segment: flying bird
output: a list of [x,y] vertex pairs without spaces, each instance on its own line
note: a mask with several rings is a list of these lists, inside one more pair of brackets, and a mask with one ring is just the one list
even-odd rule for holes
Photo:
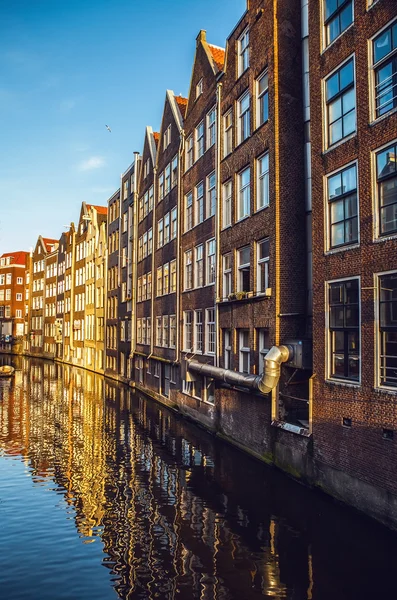
[[109,132],[111,132],[111,128],[107,125],[105,125],[105,126]]

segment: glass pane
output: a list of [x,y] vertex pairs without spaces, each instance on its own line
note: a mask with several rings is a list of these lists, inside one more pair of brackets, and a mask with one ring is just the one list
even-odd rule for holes
[[338,304],[342,302],[343,302],[344,294],[344,289],[343,284],[332,284],[330,287],[330,303],[331,305]]
[[344,325],[344,311],[343,307],[339,306],[332,306],[330,309],[330,324],[332,328],[337,327],[343,327]]
[[344,226],[343,222],[331,226],[331,246],[333,247],[344,244],[345,243],[344,230]]
[[259,248],[258,253],[258,258],[261,259],[265,258],[269,256],[269,239],[266,239],[266,240],[259,242],[258,247]]
[[345,115],[350,111],[355,108],[355,91],[353,87],[352,89],[345,93],[342,98],[343,100],[343,114]]
[[340,90],[341,90],[353,83],[354,79],[353,64],[353,60],[350,60],[347,64],[342,67],[339,72],[340,74]]
[[333,332],[333,351],[339,353],[343,353],[344,351],[344,332],[340,331],[336,331],[338,332]]
[[247,110],[248,110],[249,106],[249,102],[250,98],[249,99],[249,94],[246,94],[240,101],[240,114],[241,114]]
[[266,289],[267,285],[267,269],[268,263],[264,262],[259,264],[259,272],[258,291],[263,293]]
[[248,264],[250,261],[250,247],[248,246],[244,248],[243,247],[240,251],[239,249],[239,265],[241,265]]
[[345,218],[353,217],[357,215],[357,196],[354,194],[344,199],[345,207]]
[[352,2],[349,2],[347,6],[341,11],[340,16],[340,28],[341,32],[343,31],[352,23],[353,19]]
[[396,177],[383,182],[380,185],[380,196],[381,206],[393,204],[397,202],[397,177]]
[[358,297],[358,280],[354,280],[352,281],[348,281],[344,283],[345,293],[346,303],[351,304],[358,303],[359,298]]
[[388,54],[391,50],[391,29],[383,33],[374,40],[374,62],[377,62]]
[[259,79],[258,84],[258,93],[260,94],[265,91],[268,87],[268,75],[266,74]]
[[380,307],[380,321],[381,327],[397,327],[397,301],[392,302],[381,302]]
[[329,122],[332,123],[338,119],[342,116],[342,102],[341,98],[338,98],[338,99],[331,103],[330,103],[328,108]]
[[339,120],[330,126],[329,131],[329,141],[330,145],[331,145],[342,139],[342,120]]
[[339,81],[338,72],[337,72],[326,80],[326,99],[328,100],[333,97],[333,96],[339,92]]
[[249,168],[245,170],[240,174],[240,181],[241,187],[244,187],[249,184],[250,180],[250,170]]
[[343,135],[344,137],[352,133],[356,130],[356,125],[355,110],[354,110],[347,115],[343,117]]
[[384,276],[380,278],[380,299],[383,301],[388,300],[397,299],[397,275],[392,275],[388,276]]
[[341,173],[337,173],[337,174],[332,176],[328,178],[328,199],[331,199],[343,193],[342,184],[342,177]]
[[381,209],[381,233],[389,233],[395,231],[397,228],[397,209],[396,205],[391,205]]
[[249,346],[249,332],[248,330],[244,330],[242,333],[242,346],[248,348]]
[[333,224],[344,220],[344,203],[343,199],[338,201],[334,201],[331,205],[331,223],[334,223]]
[[348,365],[348,377],[352,379],[359,379],[359,374],[360,360],[358,356],[349,356]]
[[377,154],[377,174],[378,178],[388,175],[396,171],[396,157],[396,146],[392,146]]
[[350,355],[357,354],[359,354],[359,335],[358,331],[354,332],[349,332],[348,335],[348,350]]
[[354,189],[355,191],[356,187],[356,168],[357,167],[353,166],[343,171],[342,175],[343,187],[343,193],[345,193]]
[[345,243],[353,243],[357,241],[358,239],[358,222],[357,218],[355,218],[348,220],[345,224]]
[[325,0],[325,18],[327,19],[334,13],[337,8],[337,0]]
[[249,267],[244,269],[241,272],[241,290],[239,291],[250,291],[250,271]]
[[338,14],[335,18],[328,23],[327,27],[328,41],[327,39],[328,44],[332,42],[340,33],[340,26],[339,17]]
[[359,324],[359,312],[357,304],[352,306],[346,307],[345,316],[346,321],[345,326],[348,327],[357,327]]
[[344,355],[342,354],[334,354],[333,357],[332,373],[331,374],[335,376],[344,377]]

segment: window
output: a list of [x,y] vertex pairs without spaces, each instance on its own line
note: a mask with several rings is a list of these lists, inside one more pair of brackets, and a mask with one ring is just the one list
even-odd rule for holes
[[167,315],[165,315],[162,322],[163,326],[163,334],[162,341],[163,347],[168,347],[169,343],[169,319]]
[[202,354],[203,348],[203,329],[202,310],[194,310],[194,327],[195,331],[194,340],[195,344],[194,351]]
[[232,188],[232,184],[231,180],[223,184],[222,189],[222,224],[223,228],[230,226],[232,221],[231,216]]
[[21,277],[17,277],[17,285],[22,285],[23,283],[23,278]]
[[223,298],[226,300],[232,291],[232,272],[231,268],[232,254],[228,253],[229,254],[224,254],[222,258],[223,262]]
[[208,218],[215,215],[216,205],[216,186],[215,171],[207,177],[207,198],[206,217]]
[[144,173],[143,175],[144,179],[147,177],[150,171],[150,163],[149,159],[147,159],[144,164]]
[[195,225],[199,224],[199,223],[203,222],[204,218],[204,193],[203,184],[201,181],[195,188],[195,192],[196,200],[195,204],[196,208],[195,213]]
[[174,207],[171,211],[171,227],[170,238],[171,240],[177,237],[177,207]]
[[250,96],[248,91],[238,100],[237,105],[238,118],[237,127],[237,144],[239,144],[249,137],[250,133]]
[[394,144],[376,154],[377,186],[380,228],[380,235],[387,235],[397,231],[397,144]]
[[158,222],[158,229],[157,234],[158,232],[157,239],[157,247],[159,248],[163,246],[164,242],[164,228],[163,219],[160,219]]
[[168,294],[169,292],[169,263],[167,263],[163,265],[163,294]]
[[262,124],[268,120],[268,73],[264,72],[256,81],[257,89],[257,95],[256,118],[256,127],[258,127]]
[[162,317],[160,316],[161,317],[156,317],[156,346],[162,346]]
[[165,169],[165,194],[168,194],[171,188],[171,166],[172,165],[168,164]]
[[379,342],[380,356],[380,385],[393,387],[397,387],[397,273],[379,276],[379,334],[380,338]]
[[267,153],[261,157],[257,159],[257,196],[256,209],[259,210],[264,207],[269,205],[269,154]]
[[250,30],[246,29],[237,41],[238,69],[237,76],[240,77],[243,72],[249,67],[249,31]]
[[17,293],[16,296],[16,301],[22,301],[22,293]]
[[186,170],[192,167],[194,160],[194,156],[193,152],[194,152],[193,140],[193,136],[192,135],[187,138],[186,143]]
[[224,368],[226,369],[230,369],[231,367],[231,354],[232,348],[231,339],[231,332],[229,329],[225,329],[223,338],[224,342]]
[[195,268],[194,272],[195,280],[195,288],[203,286],[203,244],[195,247]]
[[264,293],[269,286],[269,238],[257,242],[257,294]]
[[197,161],[204,153],[204,122],[202,121],[196,128],[195,132],[196,148],[195,156]]
[[263,373],[264,369],[264,359],[266,355],[270,349],[269,337],[269,333],[267,329],[257,329],[258,349],[258,358],[259,356],[258,372],[259,374]]
[[[2,274],[0,276],[0,285],[4,285],[5,281],[5,276],[6,275]],[[33,264],[36,265],[36,263]]]
[[4,301],[4,289],[2,290],[0,290],[0,301]]
[[216,341],[215,318],[215,308],[206,309],[206,354],[215,354]]
[[184,350],[187,351],[192,351],[192,311],[184,311],[184,320],[183,318],[184,326]]
[[6,276],[6,284],[11,284],[12,282],[12,275],[11,273],[7,273]]
[[169,347],[171,348],[175,348],[176,344],[176,316],[174,315],[170,315],[169,320],[170,331],[169,332]]
[[187,290],[192,288],[192,250],[187,250],[189,251],[185,251],[184,258],[185,258],[184,279],[184,289]]
[[190,230],[193,226],[193,196],[192,192],[189,192],[185,197],[185,232]]
[[207,115],[207,149],[214,145],[216,140],[216,112],[215,107],[211,109],[211,110]]
[[327,190],[329,213],[329,222],[330,230],[329,234],[330,246],[332,248],[354,243],[358,241],[357,186],[356,165],[352,165],[329,177],[327,183]]
[[152,185],[149,189],[149,196],[148,209],[149,213],[153,208],[154,196],[154,186]]
[[16,318],[17,318],[21,319],[22,317],[22,311],[21,309],[17,309],[16,312]]
[[177,155],[172,159],[171,166],[171,188],[175,187],[177,185],[178,179],[178,157]]
[[353,21],[353,0],[324,0],[325,14],[326,42],[328,45],[345,30]]
[[215,252],[215,240],[214,239],[207,241],[207,251],[206,274],[206,285],[213,284],[215,281],[216,272],[215,265],[215,259],[216,261]]
[[196,100],[203,92],[203,79],[201,78],[196,85]]
[[250,246],[247,246],[237,251],[238,266],[237,291],[250,291]]
[[327,113],[327,124],[328,146],[332,145],[356,131],[356,108],[355,93],[354,70],[354,61],[351,59],[326,79],[325,86]]
[[169,242],[170,238],[170,214],[168,213],[166,213],[164,217],[164,244],[166,244]]
[[168,147],[171,142],[171,125],[169,125],[165,131],[163,135],[163,148],[164,150]]
[[243,329],[239,331],[239,371],[245,374],[250,374],[250,356],[249,333],[249,329]]
[[176,292],[176,260],[174,260],[170,262],[170,293]]
[[226,156],[231,153],[233,148],[232,139],[233,130],[232,128],[233,124],[232,115],[232,110],[230,110],[223,116],[223,125],[224,131],[223,142],[224,146],[223,151],[223,156]]
[[161,266],[157,268],[157,294],[155,295],[159,296],[163,295],[163,267]]
[[6,289],[6,300],[11,300],[11,289]]
[[250,169],[248,166],[245,170],[238,174],[238,187],[237,210],[237,214],[238,220],[250,215]]
[[329,284],[329,320],[330,342],[330,376],[336,378],[343,378],[358,381],[360,372],[359,321],[359,282],[357,278],[356,279]]
[[164,181],[164,172],[162,172],[159,176],[159,201],[161,201],[164,197],[165,190]]
[[373,40],[373,53],[375,84],[375,103],[376,117],[379,117],[397,107],[397,24],[395,21],[394,24],[384,31]]
[[151,299],[152,289],[152,275],[150,271],[147,275],[147,299]]

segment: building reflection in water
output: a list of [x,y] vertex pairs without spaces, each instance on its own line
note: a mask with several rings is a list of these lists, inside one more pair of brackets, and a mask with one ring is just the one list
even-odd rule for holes
[[[248,600],[261,597],[333,600],[389,596],[391,566],[397,557],[395,537],[371,522],[289,480],[283,475],[251,460],[153,403],[88,371],[23,357],[17,360],[15,378],[0,382],[0,452],[22,458],[37,485],[48,485],[64,495],[79,535],[85,543],[102,541],[104,552],[103,564],[111,570],[113,585],[121,598],[239,599]],[[368,553],[368,535],[377,551]]]

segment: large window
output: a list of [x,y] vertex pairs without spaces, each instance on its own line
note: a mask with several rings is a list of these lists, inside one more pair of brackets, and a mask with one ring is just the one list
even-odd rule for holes
[[330,230],[329,234],[330,246],[332,248],[354,243],[358,241],[357,186],[356,165],[352,165],[329,177],[327,183],[327,191],[329,211],[329,222]]
[[194,159],[194,144],[193,137],[192,135],[187,138],[186,143],[186,170],[193,166]]
[[224,131],[223,140],[223,155],[226,156],[232,152],[233,146],[232,139],[233,129],[232,110],[230,110],[223,116],[223,127]]
[[196,144],[196,150],[195,155],[197,161],[204,153],[204,122],[202,121],[196,128],[195,134]]
[[207,149],[211,147],[215,142],[216,138],[216,111],[214,107],[207,115]]
[[269,205],[269,154],[267,153],[257,159],[257,188],[256,211],[264,207]]
[[250,96],[248,91],[237,101],[237,144],[239,144],[249,137],[250,133]]
[[224,368],[229,369],[231,368],[231,359],[232,345],[231,330],[225,328],[224,333],[223,339],[224,351]]
[[195,188],[195,192],[196,200],[195,204],[196,208],[195,213],[195,225],[199,224],[199,223],[203,222],[204,218],[204,189],[203,184],[201,181]]
[[257,293],[259,294],[264,293],[269,286],[269,238],[257,242]]
[[194,351],[202,354],[203,348],[203,311],[200,309],[194,311],[194,327],[195,331],[194,338]]
[[185,232],[190,230],[193,226],[193,196],[192,192],[189,192],[185,197]]
[[195,247],[195,268],[194,272],[195,280],[195,287],[203,287],[203,246],[202,244]]
[[380,339],[380,385],[397,387],[397,273],[379,276],[379,317]]
[[237,251],[238,265],[237,291],[243,291],[247,292],[251,290],[250,281],[250,246],[245,246],[247,247],[242,248]]
[[214,172],[207,176],[207,190],[206,213],[206,217],[208,218],[215,215],[216,205],[216,185],[215,172]]
[[360,351],[359,328],[359,283],[358,279],[343,281],[329,284],[329,318],[330,340],[330,376],[334,378],[347,379],[355,381],[359,381],[360,371]]
[[206,309],[206,354],[215,354],[216,342],[215,317],[215,308]]
[[266,329],[260,328],[257,329],[258,351],[258,356],[259,360],[258,367],[258,372],[259,374],[263,373],[264,369],[264,359],[266,355],[270,350],[269,335],[269,331]]
[[172,293],[176,292],[176,278],[177,280],[176,273],[176,260],[174,260],[170,262],[170,293]]
[[231,207],[232,201],[232,182],[231,180],[223,184],[222,189],[222,227],[225,228],[231,225],[231,220],[232,222],[231,215],[232,211]]
[[231,293],[232,291],[232,253],[228,253],[223,255],[222,259],[223,261],[223,293],[222,295],[226,300]]
[[177,155],[172,159],[171,166],[171,185],[172,189],[177,183],[178,179],[178,157]]
[[238,174],[237,178],[238,180],[238,189],[237,210],[237,214],[238,220],[250,215],[250,168],[248,167]]
[[184,311],[183,315],[184,331],[184,350],[187,351],[192,351],[192,311]]
[[265,72],[256,80],[257,90],[256,118],[256,127],[258,127],[262,124],[268,120],[268,74],[269,73]]
[[207,241],[207,251],[206,274],[206,283],[207,285],[211,284],[215,282],[215,277],[216,273],[215,264],[216,259],[215,254],[215,240],[214,239]]
[[394,144],[376,154],[377,185],[379,214],[379,231],[381,235],[387,235],[397,231],[397,144]]
[[171,240],[177,237],[177,207],[174,207],[171,211],[171,231],[170,238]]
[[243,72],[249,67],[249,31],[247,28],[237,40],[238,67],[237,72],[237,76],[240,77]]
[[192,282],[193,284],[192,275],[192,267],[193,269],[192,260],[192,250],[187,250],[189,251],[186,251],[184,256],[185,260],[184,271],[184,289],[187,290],[192,288]]
[[353,0],[324,0],[326,36],[326,43],[329,44],[345,30],[353,21]]
[[250,374],[250,352],[249,329],[243,329],[239,331],[239,371],[246,374]]
[[397,107],[397,21],[374,39],[373,44],[373,56],[375,79],[375,103],[376,117],[379,117]]
[[354,61],[351,59],[326,79],[325,85],[327,116],[328,146],[332,145],[356,131],[356,106],[355,91],[354,68]]

